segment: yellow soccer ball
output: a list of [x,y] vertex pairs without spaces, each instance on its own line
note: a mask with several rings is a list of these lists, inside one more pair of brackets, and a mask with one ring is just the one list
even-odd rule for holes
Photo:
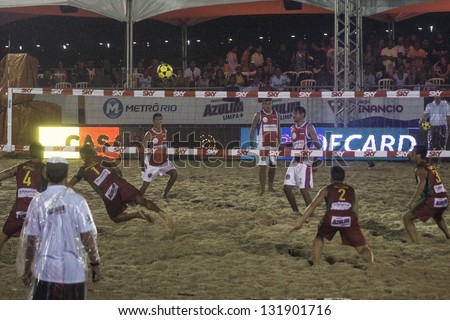
[[159,65],[157,69],[157,72],[158,76],[162,79],[166,79],[171,78],[173,74],[173,70],[172,66],[166,63],[162,63],[164,64]]
[[428,121],[422,121],[420,125],[423,130],[426,131],[430,130],[431,126],[430,122]]

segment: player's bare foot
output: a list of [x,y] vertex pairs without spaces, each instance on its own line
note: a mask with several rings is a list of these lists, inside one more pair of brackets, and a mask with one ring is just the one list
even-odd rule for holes
[[276,192],[275,189],[274,190],[271,186],[269,189],[268,187],[268,192],[276,193],[274,192]]
[[265,190],[260,190],[259,195],[260,196],[262,196],[265,192]]
[[145,220],[146,220],[150,223],[152,224],[154,223],[154,219],[150,216],[150,214],[143,212],[139,212],[140,217]]

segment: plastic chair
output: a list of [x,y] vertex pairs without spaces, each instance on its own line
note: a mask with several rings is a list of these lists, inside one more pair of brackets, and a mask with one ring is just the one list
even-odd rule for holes
[[311,79],[305,79],[300,82],[300,91],[315,91],[316,81],[317,80]]
[[59,82],[55,84],[55,88],[61,88],[59,89],[67,88],[71,88],[72,86],[73,85],[69,82]]
[[300,71],[298,72],[297,73],[297,77],[298,81],[300,81],[308,79],[313,79],[313,72],[311,71]]
[[431,78],[426,81],[430,84],[430,89],[433,90],[439,89],[444,85],[445,81],[445,79],[441,78]]
[[77,82],[75,85],[76,88],[87,88],[89,86],[89,82]]
[[296,84],[297,86],[297,77],[298,73],[295,71],[287,71],[282,73],[287,76],[288,76],[291,81],[291,85],[295,86]]
[[378,82],[378,90],[381,91],[388,91],[392,90],[393,83],[393,79],[387,78],[383,78],[385,79],[380,79]]
[[53,78],[57,83],[60,82],[66,82],[66,75],[63,73],[55,73],[53,74]]

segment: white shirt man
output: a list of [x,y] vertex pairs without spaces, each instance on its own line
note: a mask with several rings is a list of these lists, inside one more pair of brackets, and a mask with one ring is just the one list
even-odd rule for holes
[[433,102],[427,104],[424,114],[423,119],[429,116],[429,119],[431,126],[445,126],[448,124],[450,115],[450,107],[446,100],[442,101],[440,96],[437,96]]
[[66,160],[61,158],[50,158],[47,163],[46,170],[50,184],[44,192],[35,196],[29,206],[25,223],[22,233],[22,247],[25,251],[25,259],[21,260],[24,264],[23,282],[30,285],[32,277],[36,279],[35,285],[33,289],[33,299],[84,299],[86,277],[85,262],[87,252],[92,268],[94,282],[99,280],[99,257],[95,238],[97,233],[92,215],[85,199],[79,194],[64,185],[67,175],[68,164]]
[[290,84],[290,78],[284,74],[281,73],[281,69],[280,68],[276,68],[275,70],[275,74],[271,76],[270,81],[270,86],[274,89],[283,89]]

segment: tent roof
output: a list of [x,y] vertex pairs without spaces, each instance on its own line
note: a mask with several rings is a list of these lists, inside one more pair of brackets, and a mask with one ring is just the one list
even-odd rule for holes
[[[241,15],[244,8],[248,14],[274,14],[274,5],[277,5],[275,13],[291,13],[282,9],[283,0],[169,0],[132,0],[132,10],[131,15],[134,22],[157,16],[161,20],[175,19],[179,21],[189,21],[190,14],[202,15],[203,11],[210,16],[200,18],[207,19],[229,15]],[[56,14],[66,15],[59,10],[61,5],[77,7],[82,10],[73,15],[94,16],[106,16],[121,21],[127,21],[127,0],[1,0],[0,5],[0,12],[6,8],[10,8],[8,12],[16,12],[24,14],[24,7],[33,7],[33,14],[41,15]],[[418,13],[444,11],[449,11],[450,1],[446,0],[360,0],[362,15],[367,16],[377,15],[383,12],[392,15],[403,13],[408,10]],[[335,8],[335,0],[293,0],[302,3],[304,8],[296,13],[311,13],[315,10],[324,10],[324,12],[333,12]]]

